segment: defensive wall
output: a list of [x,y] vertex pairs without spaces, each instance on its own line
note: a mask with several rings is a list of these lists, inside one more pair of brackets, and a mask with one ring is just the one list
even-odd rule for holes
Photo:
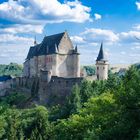
[[[22,93],[23,92],[29,91],[28,94],[31,94],[32,98],[33,96],[35,100],[38,104],[45,105],[49,105],[64,104],[65,101],[67,96],[70,95],[71,91],[73,86],[77,84],[80,85],[83,78],[65,78],[61,77],[53,76],[49,79],[43,75],[43,76],[39,77],[41,78],[35,77],[30,78],[26,77],[17,77],[7,81],[2,84],[4,85],[0,87],[0,96],[4,96],[10,93],[6,91],[9,91],[11,89],[13,89],[19,91],[19,89],[22,89]],[[27,94],[26,92],[25,94]]]

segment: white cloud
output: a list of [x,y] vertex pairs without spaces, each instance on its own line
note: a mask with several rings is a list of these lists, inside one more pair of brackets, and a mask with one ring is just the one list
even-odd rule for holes
[[25,58],[26,58],[30,45],[34,44],[33,43],[33,39],[31,38],[21,37],[16,35],[10,34],[0,34],[0,64],[6,64],[12,62],[16,62],[21,64],[23,63]]
[[[136,37],[140,38],[140,32],[134,30],[126,32],[119,32],[115,33],[114,31],[105,29],[95,28],[88,28],[84,31],[76,35],[71,38],[75,43],[77,40],[78,47],[81,55],[81,62],[85,64],[94,64],[94,58],[96,58],[98,54],[100,46],[100,44],[103,40],[104,44],[104,49],[106,56],[108,59],[110,63],[117,63],[115,64],[124,63],[135,63],[140,61],[139,59],[140,53],[140,40],[138,40],[134,37]],[[78,44],[78,41],[79,42],[81,43]],[[96,53],[92,53],[95,52],[96,50]]]
[[140,2],[137,1],[135,4],[136,4],[138,10],[140,10]]
[[138,42],[137,38],[140,38],[140,32],[138,31],[130,31],[126,32],[123,32],[119,33],[119,37],[121,42],[126,43],[131,43]]
[[41,34],[43,31],[44,26],[42,25],[29,25],[31,24],[24,25],[20,25],[18,24],[16,25],[3,28],[0,28],[0,32],[3,33],[9,33],[13,34],[22,33],[37,33]]
[[82,33],[80,34],[86,38],[86,41],[93,42],[102,42],[100,41],[109,42],[107,43],[111,42],[109,43],[117,42],[119,39],[118,35],[111,30],[102,29],[96,28],[88,28]]
[[81,44],[85,43],[84,38],[83,38],[79,36],[72,36],[70,37],[73,43],[79,44],[83,43]]
[[94,16],[95,16],[95,20],[98,20],[102,18],[103,17],[99,14],[95,13]]
[[24,23],[29,24],[34,23],[49,23],[54,22],[52,23],[59,22],[67,21],[76,22],[83,22],[88,20],[91,21],[90,14],[91,9],[88,7],[83,5],[77,0],[71,2],[61,3],[57,0],[31,0],[25,1],[27,0],[22,0],[16,1],[10,0],[7,2],[3,2],[5,3],[0,4],[0,18],[8,20],[14,23]]
[[140,24],[137,24],[133,26],[133,29],[136,30],[140,30]]
[[27,38],[18,36],[11,34],[0,34],[0,43],[4,43],[3,44],[5,43],[5,45],[9,43],[12,44],[17,44],[22,45],[20,44],[28,45],[32,43],[33,41],[33,39],[31,38]]

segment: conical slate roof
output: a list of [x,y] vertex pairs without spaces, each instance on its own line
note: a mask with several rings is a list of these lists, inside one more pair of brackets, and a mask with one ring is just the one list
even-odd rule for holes
[[99,53],[97,58],[96,61],[105,61],[105,58],[103,48],[103,43],[101,43],[101,45]]

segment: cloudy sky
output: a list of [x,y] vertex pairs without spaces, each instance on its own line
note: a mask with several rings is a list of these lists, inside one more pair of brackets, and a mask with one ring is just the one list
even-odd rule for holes
[[0,64],[7,64],[11,62],[23,63],[28,51],[29,47],[33,45],[34,37],[36,34],[37,42],[40,43],[45,35],[49,35],[62,32],[67,30],[74,44],[74,45],[78,45],[79,51],[81,54],[81,64],[94,64],[102,41],[104,44],[104,48],[106,56],[111,64],[128,64],[133,63],[140,62],[140,0],[78,0],[15,0],[0,0]]

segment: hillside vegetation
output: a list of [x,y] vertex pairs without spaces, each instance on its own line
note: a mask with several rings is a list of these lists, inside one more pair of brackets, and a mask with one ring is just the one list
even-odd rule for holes
[[27,100],[22,96],[18,94],[14,94],[7,97],[3,97],[0,101],[0,139],[17,140],[139,140],[140,138],[140,70],[133,66],[125,73],[125,75],[121,77],[110,73],[108,80],[104,81],[94,81],[92,82],[84,80],[79,88],[78,84],[73,87],[71,95],[67,99],[65,105],[61,106],[60,105],[48,107],[43,106],[33,105],[32,108],[23,109],[19,108],[20,100],[22,103]]
[[96,71],[96,69],[95,65],[89,65],[85,66],[82,66],[83,70],[84,68],[88,77],[89,76],[95,75]]
[[19,76],[22,74],[23,66],[21,65],[19,65],[15,63],[11,63],[8,65],[4,65],[0,64],[0,76],[6,75]]

